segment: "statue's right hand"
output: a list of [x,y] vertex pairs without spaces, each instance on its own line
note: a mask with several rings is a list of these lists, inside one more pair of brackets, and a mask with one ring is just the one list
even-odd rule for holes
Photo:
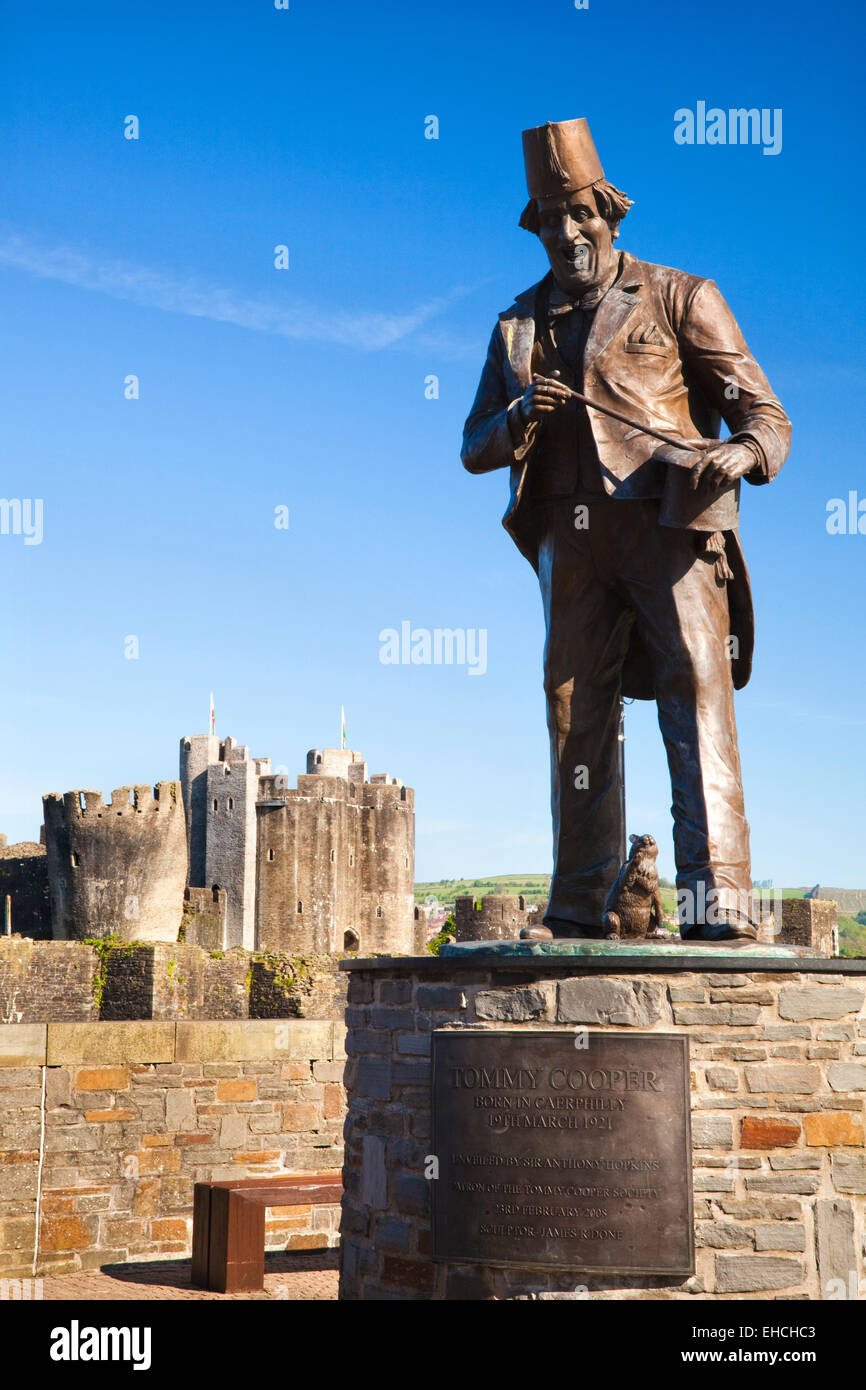
[[532,382],[520,400],[520,413],[524,424],[539,420],[545,415],[561,407],[570,400],[571,392],[559,379],[559,372],[555,371],[553,377],[534,376]]

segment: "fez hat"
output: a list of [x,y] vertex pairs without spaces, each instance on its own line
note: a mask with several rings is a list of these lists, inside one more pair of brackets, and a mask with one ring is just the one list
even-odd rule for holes
[[540,199],[567,192],[576,192],[604,178],[604,172],[586,118],[579,118],[559,123],[549,123],[523,131],[523,147],[527,187],[530,199]]

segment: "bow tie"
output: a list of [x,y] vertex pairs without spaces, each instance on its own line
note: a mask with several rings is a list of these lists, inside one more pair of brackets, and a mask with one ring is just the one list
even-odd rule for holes
[[551,316],[556,316],[570,312],[576,309],[587,311],[595,309],[610,287],[613,281],[606,284],[594,287],[578,298],[570,298],[554,283],[549,296],[549,312]]

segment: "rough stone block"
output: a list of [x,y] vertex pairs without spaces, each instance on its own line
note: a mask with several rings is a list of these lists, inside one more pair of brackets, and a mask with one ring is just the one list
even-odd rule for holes
[[805,986],[789,985],[780,990],[778,1007],[780,1017],[794,1020],[815,1019],[838,1019],[849,1013],[858,1013],[864,1003],[864,990],[849,986],[811,985]]
[[380,1003],[385,1005],[394,1004],[406,1004],[411,1000],[412,986],[411,980],[385,980],[380,983],[378,997]]
[[716,1293],[762,1292],[790,1288],[802,1282],[804,1276],[801,1262],[796,1260],[755,1255],[727,1255],[721,1254],[716,1257]]
[[846,1024],[837,1024],[825,1025],[818,1028],[816,1035],[819,1041],[837,1042],[850,1041],[854,1038],[854,1028],[852,1023]]
[[827,1298],[834,1291],[828,1288],[830,1280],[842,1280],[846,1293],[849,1286],[850,1273],[857,1270],[857,1260],[854,1235],[854,1213],[850,1202],[837,1199],[822,1199],[815,1203],[815,1227],[817,1260],[822,1297]]
[[845,1111],[810,1113],[804,1116],[803,1124],[806,1143],[811,1146],[864,1146],[864,1132],[862,1115]]
[[382,1279],[383,1283],[419,1291],[431,1291],[434,1283],[435,1267],[431,1261],[413,1260],[390,1255],[386,1255],[383,1260],[382,1271]]
[[44,1064],[46,1057],[47,1024],[0,1024],[0,1068],[12,1067],[37,1066]]
[[779,1116],[747,1116],[743,1118],[740,1143],[743,1149],[766,1149],[795,1146],[800,1140],[801,1128],[799,1122]]
[[706,1071],[706,1085],[713,1090],[737,1091],[739,1082],[737,1072],[732,1069],[723,1067],[708,1067]]
[[410,1236],[413,1229],[413,1222],[393,1217],[379,1220],[376,1227],[374,1240],[376,1248],[405,1252],[409,1249]]
[[833,1154],[831,1158],[833,1184],[838,1192],[856,1194],[866,1194],[866,1156],[859,1155]]
[[805,1252],[805,1228],[802,1224],[793,1222],[762,1222],[754,1226],[755,1247],[756,1251],[782,1251]]
[[224,1079],[217,1082],[217,1101],[222,1102],[248,1102],[255,1101],[257,1097],[257,1083],[254,1078],[250,1079]]
[[380,1061],[374,1058],[362,1057],[359,1061],[356,1082],[357,1095],[361,1098],[386,1100],[390,1098],[391,1084],[391,1067],[389,1061]]
[[746,1083],[749,1091],[757,1093],[812,1094],[819,1088],[821,1081],[820,1069],[815,1065],[756,1064],[745,1067]]
[[430,1182],[421,1177],[398,1174],[393,1177],[394,1204],[399,1212],[407,1215],[416,1214],[428,1216],[430,1208]]
[[[51,1023],[47,1024],[47,1040],[46,1057],[48,1065],[77,1064],[105,1064],[174,1062],[175,1058],[175,1023],[149,1021],[131,1022]],[[205,1025],[186,1024],[185,1027],[200,1027]]]
[[671,1003],[704,1003],[706,994],[704,986],[698,982],[690,984],[672,985],[668,987],[668,995]]
[[694,1149],[731,1149],[733,1145],[733,1122],[730,1117],[724,1116],[693,1114],[691,1119],[692,1145]]
[[712,988],[710,995],[710,1002],[726,1002],[737,1005],[744,1005],[748,1004],[763,1006],[773,1005],[774,996],[771,990],[760,988],[740,988],[734,997],[727,990],[718,988]]
[[802,1204],[796,1198],[777,1196],[765,1196],[767,1197],[746,1199],[720,1198],[718,1204],[724,1214],[740,1220],[761,1220],[765,1219],[784,1220],[802,1220]]
[[822,1163],[822,1156],[806,1151],[793,1151],[789,1153],[777,1154],[769,1154],[770,1167],[775,1171],[783,1171],[821,1169]]
[[462,989],[446,984],[422,984],[417,987],[416,1002],[419,1009],[430,1010],[462,1010],[466,1008],[466,995]]
[[771,1175],[746,1176],[745,1183],[748,1192],[762,1192],[809,1195],[815,1194],[820,1184],[820,1177],[797,1174],[786,1175],[775,1173]]
[[697,1222],[696,1229],[696,1241],[699,1246],[722,1249],[754,1248],[752,1227],[717,1221]]
[[827,1068],[827,1075],[830,1086],[835,1092],[849,1092],[866,1091],[866,1064],[851,1062],[830,1062]]
[[514,988],[503,988],[482,992],[476,995],[474,1000],[476,1015],[479,1019],[495,1021],[522,1021],[543,1018],[554,1013],[556,995],[556,986],[554,981],[546,981],[537,985]]
[[[163,1026],[177,1029],[177,1061],[182,1062],[207,1062],[242,1061],[273,1058],[331,1059],[333,1051],[333,1023],[325,1020],[295,1019],[269,1020],[181,1021],[176,1024],[146,1025],[153,1027]],[[118,1027],[133,1027],[142,1025],[112,1025]]]
[[378,1136],[366,1135],[362,1141],[361,1201],[367,1206],[379,1210],[385,1210],[388,1204],[387,1195],[386,1140]]
[[594,1023],[621,1026],[647,1027],[660,1018],[666,1002],[664,987],[651,981],[606,979],[597,977],[567,979],[558,985],[557,1021],[568,1023]]
[[74,1082],[74,1089],[79,1092],[86,1091],[115,1091],[128,1089],[130,1084],[130,1073],[128,1068],[107,1066],[96,1068],[82,1068],[77,1071]]

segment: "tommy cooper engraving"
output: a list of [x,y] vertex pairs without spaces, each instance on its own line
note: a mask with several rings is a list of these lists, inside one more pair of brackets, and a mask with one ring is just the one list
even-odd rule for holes
[[593,1272],[688,1275],[693,1269],[687,1039],[663,1034],[589,1033],[589,1046],[577,1064],[569,1031],[513,1029],[463,1032],[437,1029],[433,1036],[434,1148],[440,1163],[440,1178],[434,1186],[434,1258],[506,1265],[544,1266]]

